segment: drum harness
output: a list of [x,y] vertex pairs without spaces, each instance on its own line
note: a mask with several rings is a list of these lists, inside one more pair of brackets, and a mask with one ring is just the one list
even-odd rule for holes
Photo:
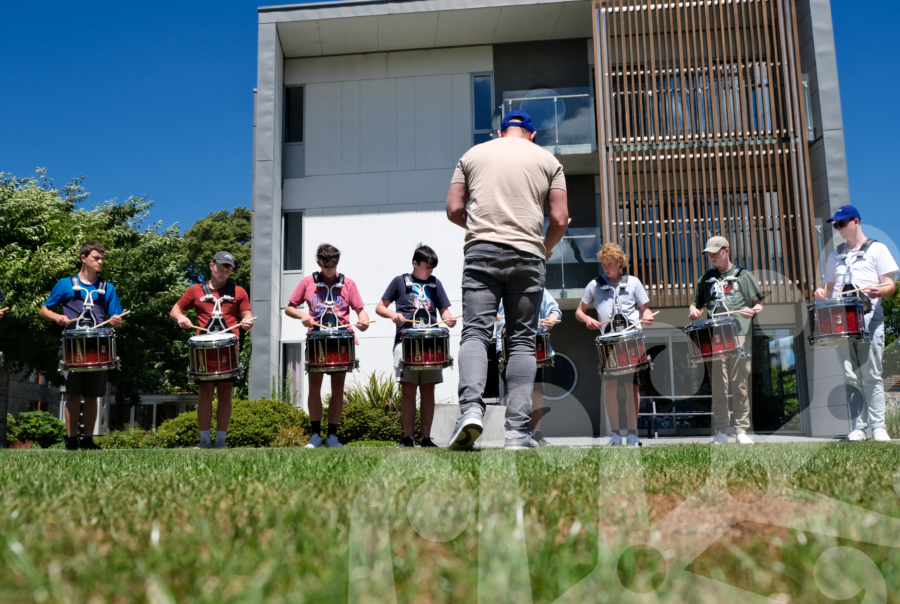
[[[852,265],[847,263],[848,254],[845,243],[840,243],[837,248],[838,253],[837,260],[846,266],[845,282],[840,291],[848,291],[859,288],[852,281]],[[867,238],[860,248],[853,261],[854,263],[860,260],[865,260],[868,251],[872,244],[878,242],[875,239]],[[870,313],[873,309],[872,300],[867,296],[857,292],[856,297],[862,300],[863,309],[866,314]]]
[[326,285],[322,279],[320,273],[317,271],[312,274],[314,286],[326,289],[325,309],[322,314],[318,319],[321,324],[331,329],[335,329],[339,327],[339,321],[334,309],[334,288],[341,290],[345,285],[344,280],[345,278],[343,274],[339,275],[336,283],[330,286]]
[[[429,299],[425,292],[425,287],[437,288],[436,283],[426,283],[421,284],[415,302],[415,310],[413,314],[414,328],[424,328],[431,323],[431,312],[427,307]],[[407,273],[402,276],[408,293],[412,293],[415,284],[411,275]],[[425,311],[427,319],[423,322],[416,319],[420,311]]]
[[[720,304],[727,313],[729,309],[725,303],[725,296],[724,283],[731,282],[737,282],[737,278],[745,269],[736,265],[731,269],[735,274],[726,276],[722,279],[718,279],[714,277],[710,277],[706,282],[712,284],[716,299],[716,305],[713,310],[709,314],[710,319],[718,311]],[[741,348],[740,357],[745,359],[746,353],[742,345]],[[728,319],[733,321],[736,326],[738,324],[729,314]],[[711,275],[712,271],[706,274]]]
[[[77,275],[70,275],[75,300],[80,298],[81,292],[84,291],[85,299],[82,312],[77,318],[76,325],[76,329],[81,330],[86,330],[93,329],[98,323],[93,311],[94,304],[93,295],[102,296],[106,295],[106,288],[107,282],[104,278],[100,278],[95,291],[88,291],[81,285]],[[92,324],[88,325],[86,322],[85,312],[89,316]],[[108,316],[108,306],[104,310]]]
[[619,301],[619,296],[620,290],[626,289],[629,277],[627,273],[623,273],[622,279],[617,287],[610,284],[603,274],[598,275],[596,282],[600,284],[600,289],[610,291],[612,291],[614,305],[612,322],[606,332],[620,332],[625,330],[628,325],[628,322],[622,311]]
[[214,296],[208,282],[204,281],[201,285],[203,289],[204,295],[199,301],[215,303],[211,318],[206,327],[208,333],[216,333],[226,331],[228,328],[223,316],[221,308],[222,302],[232,302],[235,298],[235,285],[233,281],[229,280],[226,284],[223,294],[218,298]]

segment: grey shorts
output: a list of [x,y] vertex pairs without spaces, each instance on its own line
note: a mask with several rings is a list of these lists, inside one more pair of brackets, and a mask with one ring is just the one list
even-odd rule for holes
[[416,385],[437,384],[443,382],[442,370],[412,370],[404,368],[401,363],[402,357],[402,348],[400,343],[395,343],[393,352],[395,375],[398,382],[416,384]]

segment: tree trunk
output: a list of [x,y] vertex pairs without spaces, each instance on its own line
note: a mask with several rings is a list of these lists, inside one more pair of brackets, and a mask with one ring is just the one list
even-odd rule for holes
[[8,448],[8,444],[6,439],[7,423],[7,415],[9,406],[10,374],[9,366],[0,356],[0,449]]

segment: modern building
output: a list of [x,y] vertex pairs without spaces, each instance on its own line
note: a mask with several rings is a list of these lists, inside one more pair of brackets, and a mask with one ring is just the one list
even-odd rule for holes
[[[849,199],[837,71],[829,0],[726,0],[648,4],[635,1],[380,0],[332,2],[260,8],[254,151],[253,306],[257,319],[250,382],[251,397],[264,396],[287,374],[305,402],[303,364],[305,329],[282,313],[298,280],[316,270],[314,251],[324,241],[342,249],[341,271],[358,283],[370,316],[391,278],[409,270],[417,242],[431,244],[441,258],[436,272],[459,310],[463,231],[445,220],[445,202],[453,168],[466,150],[495,136],[501,114],[518,107],[531,113],[539,130],[536,142],[555,154],[566,169],[571,225],[549,263],[547,286],[564,310],[563,322],[551,334],[557,355],[544,430],[548,435],[605,434],[594,338],[573,316],[585,286],[601,269],[594,256],[603,241],[619,241],[630,257],[630,271],[647,285],[658,323],[645,334],[655,362],[643,394],[641,426],[661,435],[710,433],[710,388],[704,365],[689,365],[684,328],[694,285],[708,267],[701,247],[710,235],[729,237],[736,262],[757,274],[767,298],[753,350],[753,430],[833,435],[849,432],[848,413],[834,349],[810,349],[805,304],[821,278],[824,259],[833,244],[823,221]],[[391,374],[393,324],[381,320],[359,337],[360,378],[373,371]],[[449,370],[437,400],[456,401],[457,374]]]

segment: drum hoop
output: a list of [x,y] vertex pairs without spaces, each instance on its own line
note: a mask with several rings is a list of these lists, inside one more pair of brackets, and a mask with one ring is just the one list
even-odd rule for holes
[[339,332],[335,332],[310,332],[307,336],[307,340],[328,340],[332,339],[337,340],[345,339],[355,341],[355,333],[345,331]]
[[424,338],[429,337],[449,337],[449,330],[436,327],[434,328],[405,328],[400,331],[401,338],[406,337]]
[[854,306],[863,307],[863,301],[857,297],[847,297],[843,298],[830,298],[823,300],[812,301],[808,305],[809,310],[817,310],[823,308],[845,307],[850,305]]
[[115,333],[113,329],[107,328],[95,328],[88,330],[67,330],[63,332],[64,339],[75,339],[98,338],[115,338]]
[[685,326],[685,331],[695,331],[715,327],[721,327],[727,325],[735,327],[739,326],[732,316],[725,317],[716,317],[709,319],[702,320],[690,323]]
[[614,332],[597,336],[596,341],[598,345],[622,342],[626,342],[638,339],[644,339],[644,334],[642,330],[632,330],[634,331],[620,332]]

